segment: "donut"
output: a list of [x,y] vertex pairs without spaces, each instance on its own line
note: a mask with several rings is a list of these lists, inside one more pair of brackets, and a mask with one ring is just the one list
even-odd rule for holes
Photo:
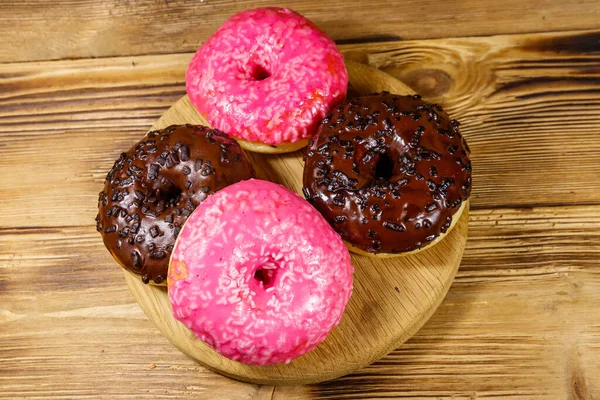
[[203,45],[196,53],[190,63],[186,75],[186,89],[191,102],[211,125],[235,137],[246,150],[268,153],[277,153],[293,151],[307,145],[307,139],[315,135],[318,124],[327,114],[333,106],[345,98],[348,81],[348,74],[341,54],[332,40],[309,20],[291,10],[283,8],[260,8],[240,12],[229,19]]
[[471,191],[471,165],[468,146],[459,130],[459,123],[448,116],[439,105],[427,103],[418,96],[403,96],[384,93],[355,98],[340,105],[322,121],[318,135],[307,148],[303,175],[304,195],[342,237],[352,251],[362,254],[383,257],[402,255],[421,250],[438,241],[441,236],[450,230],[464,208]]
[[348,251],[340,237],[314,208],[299,195],[275,183],[259,180],[247,180],[227,187],[211,196],[192,213],[177,239],[170,263],[168,279],[169,296],[175,318],[182,322],[199,338],[227,358],[251,365],[264,365],[287,363],[316,347],[339,322],[352,291],[352,279],[353,269]]
[[140,276],[143,283],[166,284],[169,258],[177,236],[187,218],[195,208],[211,194],[233,183],[254,177],[254,172],[238,144],[224,133],[203,126],[179,125],[151,132],[128,151],[121,154],[106,177],[104,188],[99,194],[97,222],[97,230],[101,233],[105,245],[114,258],[122,267]]

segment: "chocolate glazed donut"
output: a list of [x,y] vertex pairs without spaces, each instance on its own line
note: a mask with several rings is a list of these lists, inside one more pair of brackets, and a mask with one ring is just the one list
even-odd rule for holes
[[453,215],[471,193],[471,165],[468,146],[459,131],[459,123],[449,118],[439,105],[426,103],[418,96],[401,96],[385,93],[355,98],[339,106],[323,121],[318,134],[307,149],[303,179],[305,196],[323,215],[350,246],[374,255],[395,255],[423,248],[451,227]]
[[208,195],[236,182],[254,177],[253,169],[235,140],[220,131],[201,126],[180,125],[149,133],[126,153],[122,153],[108,174],[103,191],[99,195],[99,212],[96,218],[97,230],[102,234],[105,245],[118,263],[128,270],[140,275],[143,283],[164,284],[167,276],[169,259],[177,236],[188,216]]

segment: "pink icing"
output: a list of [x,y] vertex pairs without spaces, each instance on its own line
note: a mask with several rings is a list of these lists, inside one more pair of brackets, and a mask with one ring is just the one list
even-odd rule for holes
[[339,322],[352,291],[352,267],[349,254],[340,237],[308,202],[286,188],[270,182],[252,179],[231,185],[209,197],[192,213],[181,231],[172,254],[168,278],[169,294],[174,316],[192,330],[200,340],[204,341],[228,358],[249,364],[265,365],[289,362],[316,347]]
[[335,104],[345,98],[348,81],[348,74],[341,54],[332,40],[309,20],[291,10],[282,8],[259,8],[238,13],[225,22],[219,29],[197,52],[190,63],[186,76],[186,87],[191,102],[214,127],[238,138],[275,145],[295,142],[314,135],[318,124]]

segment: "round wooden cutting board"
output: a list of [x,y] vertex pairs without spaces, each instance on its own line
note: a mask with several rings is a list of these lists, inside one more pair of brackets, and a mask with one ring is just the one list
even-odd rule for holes
[[[355,268],[353,293],[340,323],[316,349],[286,364],[263,367],[245,365],[228,359],[220,355],[207,345],[196,339],[192,333],[172,316],[166,288],[142,284],[139,277],[125,272],[126,281],[136,300],[147,316],[176,347],[203,366],[222,374],[243,381],[268,384],[305,384],[328,380],[348,374],[373,362],[399,346],[418,330],[428,319],[441,302],[452,282],[461,260],[467,237],[468,203],[459,221],[446,237],[434,246],[414,255],[388,259],[378,259],[352,254],[352,262]],[[280,183],[301,194],[303,162],[301,150],[290,154],[274,155],[247,153],[255,167],[258,177]],[[394,78],[378,70],[359,64],[347,62],[350,81],[349,93],[366,94],[385,90],[399,94],[413,94],[412,90]],[[155,123],[154,128],[163,128],[172,124],[207,124],[184,96]]]

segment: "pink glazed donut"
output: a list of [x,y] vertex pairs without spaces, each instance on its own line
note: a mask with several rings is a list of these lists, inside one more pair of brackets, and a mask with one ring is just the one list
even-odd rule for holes
[[186,74],[186,89],[192,103],[212,126],[235,137],[243,148],[253,151],[276,153],[296,150],[306,145],[308,139],[315,134],[317,125],[328,113],[332,106],[346,98],[348,74],[341,54],[333,40],[307,19],[291,10],[282,8],[259,8],[241,12],[228,19],[211,38],[205,42],[192,59]]
[[252,179],[233,184],[215,193],[199,205],[186,222],[177,240],[171,259],[168,278],[169,295],[175,317],[193,331],[198,338],[208,344],[225,357],[247,364],[260,365],[287,363],[316,347],[339,322],[351,294],[353,269],[348,251],[340,237],[310,204],[292,191],[271,182]]

